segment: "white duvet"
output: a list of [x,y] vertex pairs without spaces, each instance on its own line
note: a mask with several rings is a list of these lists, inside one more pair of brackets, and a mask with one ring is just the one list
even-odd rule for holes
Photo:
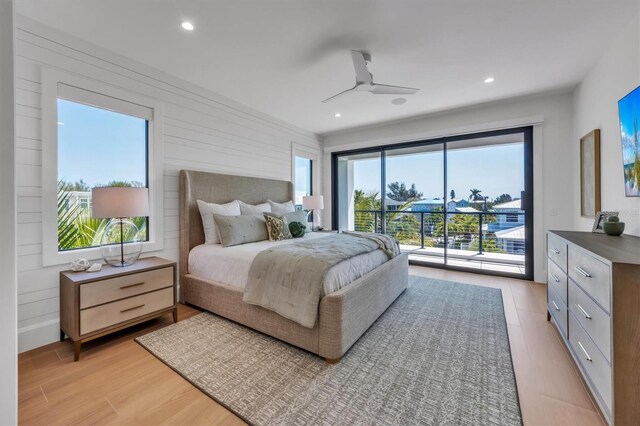
[[[193,248],[189,255],[189,273],[198,277],[237,287],[244,288],[247,282],[249,270],[254,258],[259,252],[268,248],[284,244],[290,244],[300,240],[294,239],[280,241],[264,241],[229,247],[224,247],[220,244],[200,245]],[[382,250],[378,249],[370,253],[361,254],[338,264],[328,271],[323,284],[323,295],[337,291],[389,260],[387,256]],[[307,233],[303,239],[323,238],[333,234],[321,233]]]

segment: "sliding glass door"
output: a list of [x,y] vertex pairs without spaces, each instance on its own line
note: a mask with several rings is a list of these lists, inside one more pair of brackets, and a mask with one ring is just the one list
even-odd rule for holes
[[396,238],[413,263],[532,279],[532,202],[532,131],[531,127],[452,137],[333,154],[333,195],[334,199],[333,222],[336,229],[385,233]]

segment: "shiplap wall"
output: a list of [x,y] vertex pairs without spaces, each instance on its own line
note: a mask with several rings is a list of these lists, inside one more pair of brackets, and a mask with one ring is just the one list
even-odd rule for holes
[[[313,152],[320,152],[320,142],[317,136],[206,90],[136,62],[19,16],[16,34],[16,172],[18,223],[17,251],[18,255],[18,308],[19,350],[23,351],[52,342],[59,338],[59,272],[69,266],[42,267],[42,206],[41,77],[42,67],[61,70],[125,89],[161,101],[164,108],[164,250],[152,254],[178,260],[178,171],[182,168],[287,180],[292,180],[292,147],[297,146]],[[92,161],[89,150],[81,155],[79,161]]]

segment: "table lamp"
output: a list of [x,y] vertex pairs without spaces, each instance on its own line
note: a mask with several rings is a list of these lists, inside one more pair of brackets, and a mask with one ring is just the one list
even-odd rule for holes
[[140,256],[143,242],[147,238],[142,238],[142,234],[136,225],[127,218],[138,217],[145,217],[149,215],[149,203],[148,188],[118,187],[98,187],[92,189],[92,218],[106,218],[111,219],[104,230],[101,239],[101,251],[105,261],[112,266],[121,267],[133,264]]
[[310,211],[311,215],[312,231],[314,230],[314,210],[321,210],[324,208],[323,199],[323,195],[313,195],[311,196],[302,196],[303,205],[303,209]]

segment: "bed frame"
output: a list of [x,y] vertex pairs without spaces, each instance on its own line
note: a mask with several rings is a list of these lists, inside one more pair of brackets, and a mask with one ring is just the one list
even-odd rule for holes
[[180,301],[194,305],[321,356],[329,363],[337,362],[346,352],[408,286],[408,254],[403,254],[387,262],[338,291],[325,296],[320,300],[318,320],[314,328],[307,328],[262,307],[242,303],[243,289],[200,278],[190,274],[188,270],[188,258],[191,248],[204,243],[204,234],[200,215],[197,205],[197,199],[214,203],[224,203],[238,199],[250,204],[258,204],[270,199],[277,202],[285,202],[293,199],[294,192],[292,182],[257,178],[180,170],[179,210],[180,218],[180,255],[179,259],[180,283]]

